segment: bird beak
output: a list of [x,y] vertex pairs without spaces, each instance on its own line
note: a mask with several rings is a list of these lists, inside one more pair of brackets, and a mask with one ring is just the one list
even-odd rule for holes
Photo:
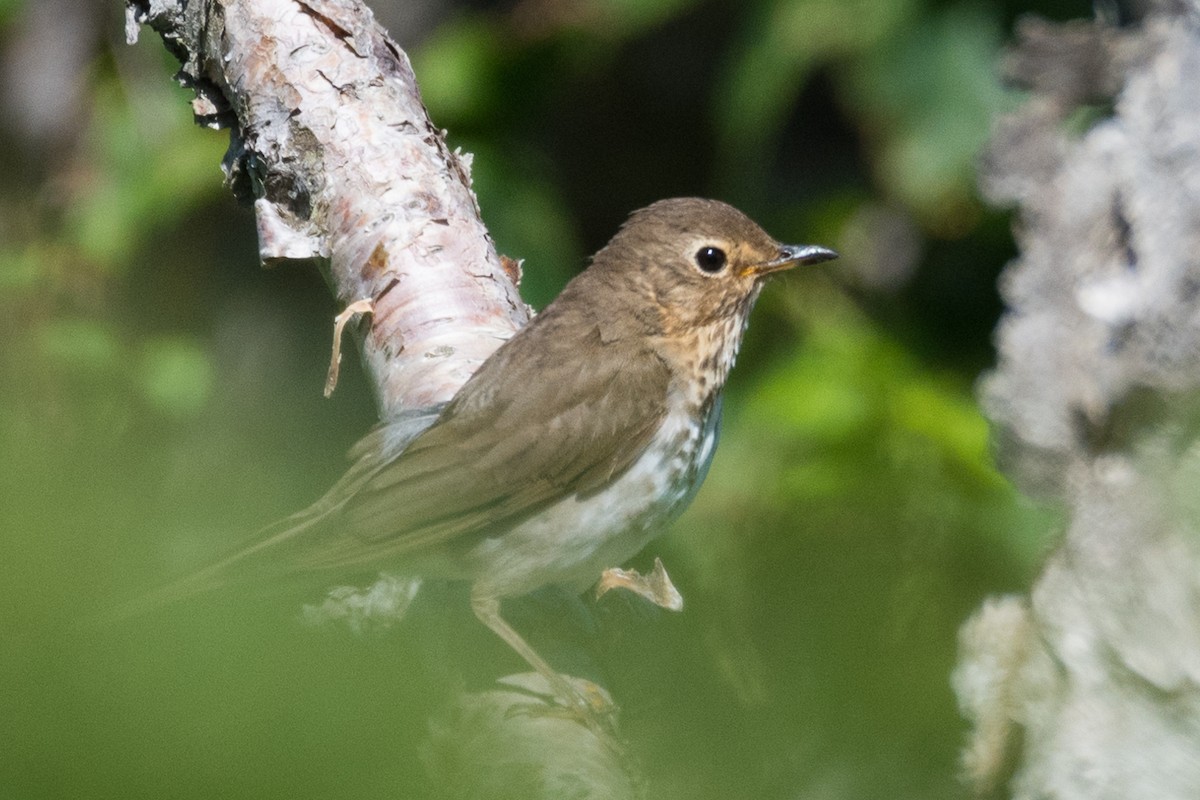
[[778,257],[769,261],[751,266],[746,272],[759,276],[765,275],[794,267],[800,265],[806,265],[819,263],[837,258],[839,254],[831,249],[815,245],[781,245]]

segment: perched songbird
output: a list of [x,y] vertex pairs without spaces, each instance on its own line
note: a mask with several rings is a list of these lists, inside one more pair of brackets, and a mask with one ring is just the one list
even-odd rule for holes
[[705,476],[716,445],[723,389],[764,278],[783,269],[837,257],[824,247],[781,245],[741,212],[725,204],[705,199],[672,199],[638,210],[551,305],[491,355],[434,419],[405,418],[383,426],[357,446],[358,462],[324,498],[255,546],[199,574],[179,589],[205,588],[241,562],[270,559],[284,571],[324,571],[332,574],[372,570],[471,582],[473,612],[549,681],[563,701],[578,702],[578,694],[500,617],[500,601],[556,583],[584,590],[606,569],[628,560],[685,508]]

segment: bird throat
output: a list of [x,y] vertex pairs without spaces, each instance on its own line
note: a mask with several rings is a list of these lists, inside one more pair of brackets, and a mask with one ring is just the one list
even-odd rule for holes
[[752,306],[758,294],[757,286],[732,312],[720,315],[705,324],[693,326],[664,342],[667,358],[673,362],[676,377],[669,397],[667,418],[657,438],[666,458],[662,467],[668,477],[665,483],[675,488],[665,492],[662,517],[670,519],[686,507],[703,481],[714,454],[719,433],[723,388],[736,359]]
[[655,491],[656,501],[647,504],[651,526],[660,527],[687,507],[706,475],[714,454],[719,434],[723,389],[727,377],[734,364],[757,290],[734,313],[724,314],[706,324],[692,327],[685,335],[671,337],[668,357],[675,363],[676,375],[668,402],[667,416],[652,448],[658,452],[649,459],[663,486]]
[[729,374],[735,363],[752,308],[761,288],[756,286],[749,294],[739,298],[737,307],[730,313],[721,314],[707,323],[693,327],[674,342],[671,355],[677,366],[680,386],[686,398],[685,402],[702,416],[708,412],[723,389]]

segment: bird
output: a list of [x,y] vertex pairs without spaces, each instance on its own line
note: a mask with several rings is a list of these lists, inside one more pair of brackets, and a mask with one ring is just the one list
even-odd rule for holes
[[547,307],[493,352],[445,405],[432,412],[414,413],[380,426],[352,449],[355,464],[322,498],[249,547],[177,584],[176,596],[211,587],[244,562],[268,560],[281,572],[336,574],[371,569],[469,583],[473,614],[545,678],[561,703],[575,707],[589,702],[501,616],[501,602],[555,584],[582,593],[606,570],[634,556],[690,503],[707,473],[717,444],[724,386],[735,361],[751,311],[767,278],[784,270],[838,257],[822,245],[782,245],[736,208],[714,199],[679,198],[660,201],[632,213],[613,237]]

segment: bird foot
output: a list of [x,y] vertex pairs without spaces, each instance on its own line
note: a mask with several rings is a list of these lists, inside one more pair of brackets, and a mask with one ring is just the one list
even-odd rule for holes
[[611,589],[623,589],[634,593],[665,609],[672,611],[680,611],[683,606],[683,598],[671,581],[660,559],[656,557],[653,570],[644,576],[634,570],[627,570],[616,568],[605,570],[596,586],[595,592],[597,600]]
[[594,682],[572,676],[557,674],[554,681],[539,673],[526,673],[501,679],[499,683],[520,689],[538,697],[527,702],[515,702],[505,711],[506,718],[526,716],[530,717],[571,720],[583,724],[598,735],[612,737],[616,735],[618,707],[606,690]]

